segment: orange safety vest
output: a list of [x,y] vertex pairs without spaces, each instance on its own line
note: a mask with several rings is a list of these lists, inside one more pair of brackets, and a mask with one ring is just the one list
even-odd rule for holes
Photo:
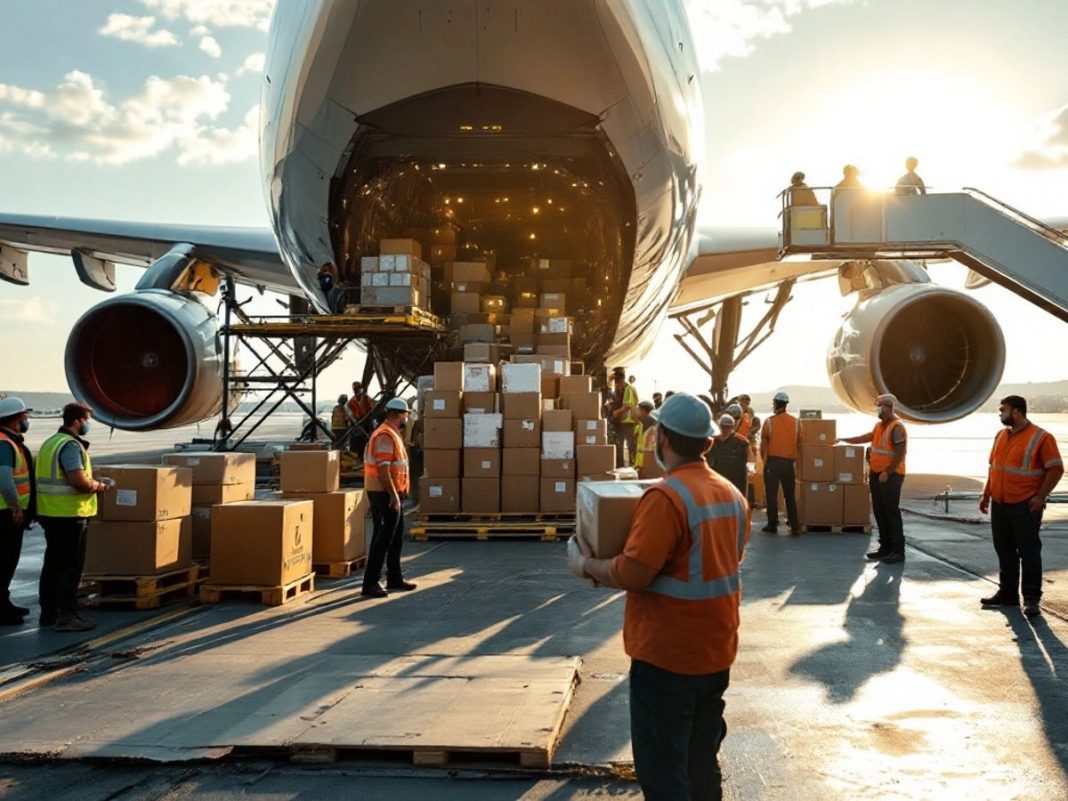
[[762,439],[767,443],[767,456],[796,460],[798,456],[798,442],[800,434],[799,420],[786,412],[781,412],[773,415],[765,421],[761,434]]
[[[741,589],[740,566],[750,534],[748,509],[742,496],[731,483],[711,470],[703,460],[682,465],[669,473],[665,479],[649,488],[642,500],[658,492],[666,495],[679,514],[669,520],[657,519],[655,537],[664,536],[664,528],[685,520],[684,531],[676,531],[679,543],[662,570],[644,590],[627,592],[623,635],[628,655],[655,664],[664,656],[685,651],[687,663],[701,666],[701,672],[713,673],[729,668],[737,655]],[[652,532],[636,532],[641,538]]]
[[747,439],[752,425],[752,417],[744,412],[736,425],[736,431],[735,433],[743,438]]
[[[408,458],[404,442],[399,432],[387,422],[383,422],[372,434],[365,449],[364,460],[364,468],[365,490],[370,491],[385,491],[386,489],[380,477],[380,469],[385,468],[389,471],[394,487],[398,493],[407,493],[410,488]],[[392,441],[393,451],[390,459],[376,459],[374,448],[380,436],[386,436]]]
[[[880,420],[874,427],[869,465],[871,473],[884,473],[890,465],[894,457],[894,448],[892,438],[892,432],[898,426],[905,430],[902,421],[894,418],[889,424],[885,424]],[[903,457],[894,472],[903,476],[905,475],[905,458]]]
[[[1033,497],[1041,487],[1048,469],[1063,464],[1055,441],[1049,433],[1033,424],[1012,435],[1010,429],[1004,429],[996,435],[991,453],[988,489],[993,500],[1002,503],[1021,503]],[[1050,437],[1051,449],[1044,461],[1041,455],[1045,437]]]
[[[30,466],[18,442],[0,427],[0,439],[9,442],[14,452],[13,478],[19,500],[19,506],[23,511],[29,508],[31,492]],[[0,510],[7,509],[9,504],[0,496]]]

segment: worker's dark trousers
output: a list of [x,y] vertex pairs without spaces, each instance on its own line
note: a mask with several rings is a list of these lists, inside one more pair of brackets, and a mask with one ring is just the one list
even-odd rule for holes
[[44,529],[46,548],[39,583],[39,600],[42,618],[48,619],[73,615],[77,610],[77,595],[85,560],[88,518],[76,518],[40,517],[38,521]]
[[23,541],[23,528],[14,524],[13,515],[10,509],[0,510],[0,616],[10,606],[10,585],[19,562]]
[[1018,586],[1025,600],[1039,600],[1042,595],[1042,576],[1041,541],[1039,531],[1043,513],[1032,514],[1027,501],[1019,503],[1007,504],[991,502],[991,518],[993,542],[999,561],[1000,570],[999,579],[1001,595],[1010,599],[1019,597]]
[[[636,455],[639,425],[619,424],[615,428],[616,467],[633,466]],[[627,457],[624,456],[624,443],[627,448]]]
[[362,587],[366,589],[378,585],[384,562],[386,567],[387,585],[400,582],[402,578],[400,558],[403,541],[404,525],[403,508],[390,509],[390,493],[382,491],[372,491],[367,493],[370,502],[374,526],[372,540]]
[[795,465],[794,460],[779,457],[769,456],[765,462],[764,471],[767,518],[769,527],[775,527],[779,524],[778,507],[778,489],[782,486],[786,507],[788,523],[790,527],[796,529],[798,525],[798,520],[795,490],[796,490]]
[[885,484],[879,481],[880,473],[870,473],[869,484],[873,512],[879,532],[879,549],[888,553],[904,553],[905,545],[902,516],[900,510],[900,500],[904,476],[892,472]]
[[636,775],[646,801],[722,801],[722,784],[717,755],[726,730],[723,714],[725,704],[722,697],[729,684],[730,670],[704,675],[688,675],[676,674],[639,660],[632,660],[630,672],[630,705],[632,745]]

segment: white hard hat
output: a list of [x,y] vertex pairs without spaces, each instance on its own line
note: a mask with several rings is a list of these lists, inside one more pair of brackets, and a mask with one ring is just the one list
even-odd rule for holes
[[740,405],[736,403],[732,403],[726,407],[725,412],[729,415],[739,417],[742,415],[743,411]]
[[385,406],[386,410],[402,412],[410,412],[410,409],[406,401],[400,398],[393,398],[386,403]]
[[654,411],[650,414],[661,426],[683,436],[698,439],[714,436],[716,432],[709,407],[697,397],[684,393],[678,393],[667,399],[659,410]]
[[888,405],[892,407],[896,407],[898,403],[896,396],[890,393],[885,393],[880,395],[876,399],[876,405]]
[[789,403],[789,397],[787,393],[781,391],[776,393],[773,400],[778,403]]
[[721,416],[719,423],[721,427],[725,427],[729,426],[732,427],[735,425],[735,421],[734,417],[730,414],[725,414]]
[[23,413],[34,411],[27,407],[21,399],[16,397],[9,397],[0,400],[0,419],[9,417]]

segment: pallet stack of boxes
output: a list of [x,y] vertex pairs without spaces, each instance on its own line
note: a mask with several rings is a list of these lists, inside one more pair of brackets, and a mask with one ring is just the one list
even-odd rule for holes
[[163,460],[164,465],[187,468],[192,471],[192,557],[197,560],[206,560],[210,558],[211,548],[211,510],[213,506],[251,500],[255,497],[256,459],[255,454],[243,453],[188,452],[164,455]]
[[89,525],[84,571],[85,576],[150,576],[191,568],[193,563],[191,508],[193,484],[192,471],[186,468],[167,466],[114,465],[98,467],[94,475],[100,479],[110,479],[115,483],[111,491],[98,496],[98,515]]
[[361,286],[360,301],[363,306],[410,306],[428,309],[430,305],[431,266],[422,259],[422,248],[419,241],[412,239],[385,239],[380,242],[380,255],[376,257],[362,257],[361,262]]
[[800,445],[797,466],[799,523],[803,526],[864,526],[870,523],[870,495],[866,480],[863,446],[837,445],[836,421],[820,419],[814,415],[800,419]]

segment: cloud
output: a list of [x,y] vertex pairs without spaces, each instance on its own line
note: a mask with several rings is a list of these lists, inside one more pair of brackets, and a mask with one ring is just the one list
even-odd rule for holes
[[39,295],[15,299],[0,299],[0,319],[10,322],[19,322],[52,325],[55,321],[55,312],[52,304],[46,304]]
[[236,75],[242,75],[248,73],[262,73],[265,65],[265,53],[261,52],[256,52],[247,56],[242,66],[237,70]]
[[171,20],[180,18],[197,25],[209,25],[219,27],[250,27],[266,31],[276,0],[141,0],[142,4],[151,9],[157,10],[166,18]]
[[1060,108],[1048,114],[1037,124],[1035,137],[1039,144],[1019,155],[1014,166],[1031,170],[1052,170],[1068,168],[1068,103]]
[[824,6],[849,4],[854,0],[687,0],[686,7],[702,72],[715,72],[720,69],[722,60],[728,57],[743,58],[753,53],[759,41],[792,31],[788,18],[812,9]]
[[112,13],[108,17],[104,26],[97,31],[102,35],[115,38],[124,41],[133,42],[151,48],[176,46],[180,43],[174,34],[164,29],[151,30],[155,22],[155,17],[151,16],[137,17],[120,13]]
[[217,59],[221,56],[222,52],[221,48],[218,42],[214,37],[208,35],[201,38],[199,44],[199,49],[211,57]]
[[68,73],[56,87],[44,93],[0,83],[0,151],[21,153],[40,158],[56,158],[119,165],[175,151],[181,164],[217,164],[250,158],[256,154],[257,127],[254,113],[250,111],[235,129],[215,123],[228,111],[231,98],[224,78],[178,76],[171,78],[149,76],[140,90],[122,100],[112,100],[89,74],[76,70]]

